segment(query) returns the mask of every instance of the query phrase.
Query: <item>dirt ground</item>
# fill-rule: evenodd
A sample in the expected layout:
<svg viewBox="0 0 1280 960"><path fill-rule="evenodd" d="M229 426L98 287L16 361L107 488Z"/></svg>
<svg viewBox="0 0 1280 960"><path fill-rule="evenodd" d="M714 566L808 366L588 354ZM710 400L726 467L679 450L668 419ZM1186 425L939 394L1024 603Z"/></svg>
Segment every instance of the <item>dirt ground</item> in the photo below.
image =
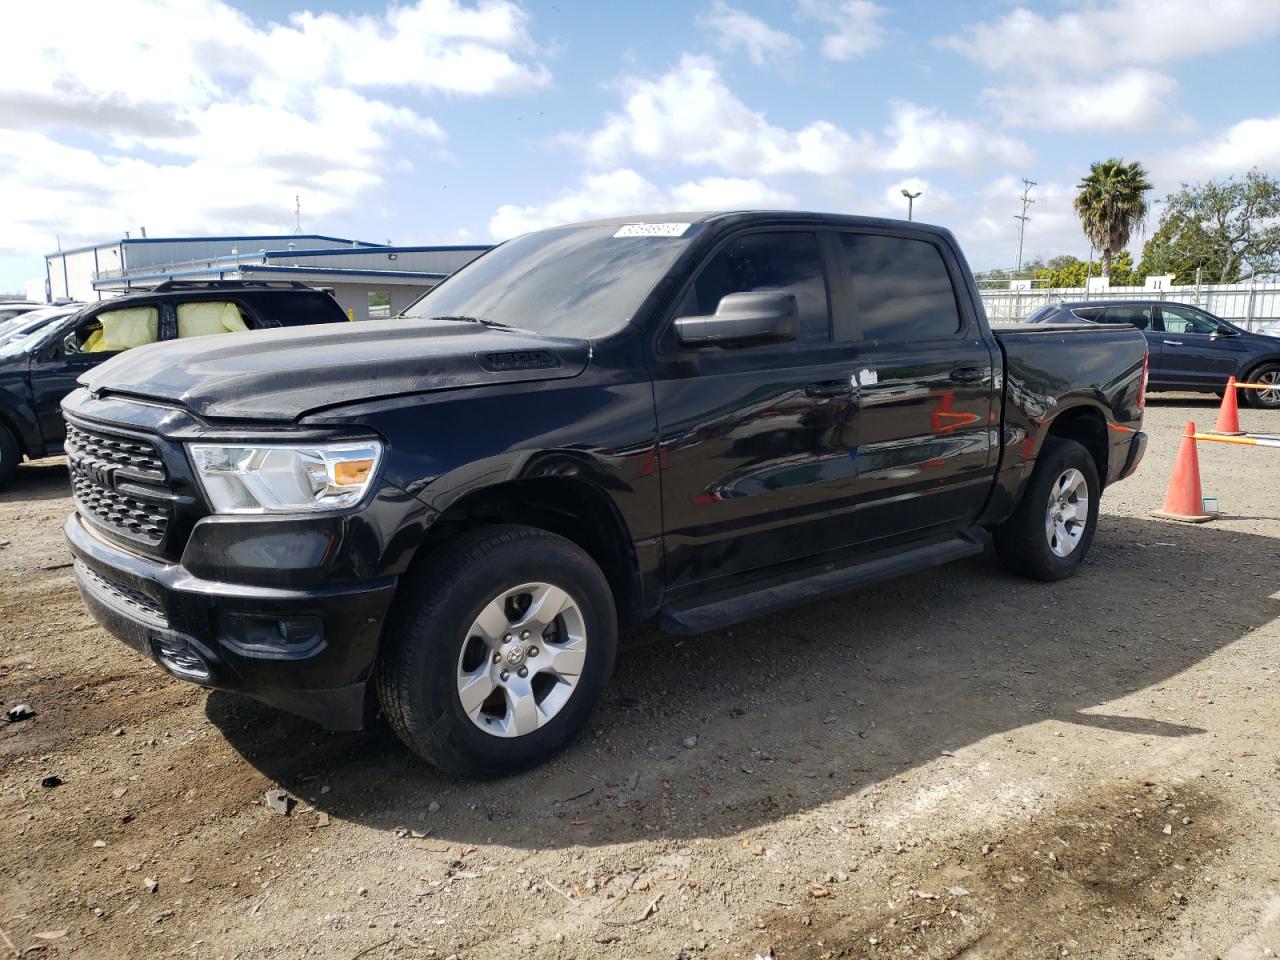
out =
<svg viewBox="0 0 1280 960"><path fill-rule="evenodd" d="M249 701L176 682L105 634L81 608L59 529L70 505L62 460L30 464L0 497L0 700L31 705L34 718L0 726L0 955L35 957L640 958L889 958L1261 958L1280 954L1280 451L1202 445L1204 493L1220 497L1223 519L1198 528L1154 520L1184 422L1213 423L1213 402L1154 399L1147 417L1152 446L1139 475L1108 492L1090 563L1072 581L1050 586L1011 579L989 555L688 641L647 632L628 638L607 701L584 737L554 761L527 775L489 784L452 783L413 758L385 730L336 735ZM270 811L263 793L279 785L298 800L287 818ZM1280 431L1276 415L1244 410L1245 429Z"/></svg>

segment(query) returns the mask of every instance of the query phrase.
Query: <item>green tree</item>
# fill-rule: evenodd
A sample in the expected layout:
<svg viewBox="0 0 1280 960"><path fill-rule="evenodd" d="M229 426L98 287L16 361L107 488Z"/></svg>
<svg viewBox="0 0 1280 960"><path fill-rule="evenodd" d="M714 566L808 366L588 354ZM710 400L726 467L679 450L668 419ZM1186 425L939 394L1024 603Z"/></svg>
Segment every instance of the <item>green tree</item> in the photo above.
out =
<svg viewBox="0 0 1280 960"><path fill-rule="evenodd" d="M1102 254L1104 275L1110 277L1114 254L1126 246L1135 227L1144 220L1147 212L1146 192L1152 188L1140 163L1126 163L1116 157L1091 164L1089 173L1079 184L1074 206L1086 236Z"/></svg>
<svg viewBox="0 0 1280 960"><path fill-rule="evenodd" d="M1179 283L1193 282L1198 268L1204 282L1234 282L1246 277L1280 271L1280 222L1280 180L1255 169L1244 176L1211 181L1203 185L1183 185L1179 191L1167 197L1160 225L1143 249L1143 266L1151 273L1174 273Z"/></svg>

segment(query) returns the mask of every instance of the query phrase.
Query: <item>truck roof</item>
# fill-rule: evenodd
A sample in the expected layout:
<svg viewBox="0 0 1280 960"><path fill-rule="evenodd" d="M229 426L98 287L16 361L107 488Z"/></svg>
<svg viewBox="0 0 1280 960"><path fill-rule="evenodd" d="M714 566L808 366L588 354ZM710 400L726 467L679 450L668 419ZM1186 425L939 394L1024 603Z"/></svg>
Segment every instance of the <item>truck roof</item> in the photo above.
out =
<svg viewBox="0 0 1280 960"><path fill-rule="evenodd" d="M621 225L639 223L689 222L694 223L749 220L757 222L802 222L841 227L885 228L898 229L908 228L951 238L951 232L943 227L923 222L845 214L836 214L812 211L739 209L737 210L660 212L611 217L563 225L569 226Z"/></svg>

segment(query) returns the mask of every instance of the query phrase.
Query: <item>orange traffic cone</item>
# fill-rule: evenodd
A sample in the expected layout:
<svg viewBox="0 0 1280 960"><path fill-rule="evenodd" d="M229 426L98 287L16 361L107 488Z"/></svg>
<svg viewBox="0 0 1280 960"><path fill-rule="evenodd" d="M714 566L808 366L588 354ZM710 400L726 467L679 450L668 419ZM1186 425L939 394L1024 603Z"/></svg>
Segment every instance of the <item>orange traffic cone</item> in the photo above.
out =
<svg viewBox="0 0 1280 960"><path fill-rule="evenodd" d="M1219 514L1204 512L1195 434L1196 430L1194 422L1188 422L1175 463L1162 510L1152 513L1155 517L1192 523L1202 523L1216 518Z"/></svg>
<svg viewBox="0 0 1280 960"><path fill-rule="evenodd" d="M1236 378L1232 375L1227 383L1214 432L1226 435L1243 435L1239 423Z"/></svg>

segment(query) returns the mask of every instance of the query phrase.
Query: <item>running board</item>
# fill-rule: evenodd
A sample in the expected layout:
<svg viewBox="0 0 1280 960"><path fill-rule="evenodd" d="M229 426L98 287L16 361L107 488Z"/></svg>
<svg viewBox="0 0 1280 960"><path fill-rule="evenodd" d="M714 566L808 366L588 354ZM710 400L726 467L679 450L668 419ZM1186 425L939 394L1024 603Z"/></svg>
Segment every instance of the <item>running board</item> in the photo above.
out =
<svg viewBox="0 0 1280 960"><path fill-rule="evenodd" d="M903 551L833 569L828 563L813 575L777 582L762 588L727 595L722 590L706 602L663 607L659 613L659 628L666 632L684 635L698 634L809 602L816 599L857 589L983 552L984 544L977 533L964 532L952 539L927 544Z"/></svg>

